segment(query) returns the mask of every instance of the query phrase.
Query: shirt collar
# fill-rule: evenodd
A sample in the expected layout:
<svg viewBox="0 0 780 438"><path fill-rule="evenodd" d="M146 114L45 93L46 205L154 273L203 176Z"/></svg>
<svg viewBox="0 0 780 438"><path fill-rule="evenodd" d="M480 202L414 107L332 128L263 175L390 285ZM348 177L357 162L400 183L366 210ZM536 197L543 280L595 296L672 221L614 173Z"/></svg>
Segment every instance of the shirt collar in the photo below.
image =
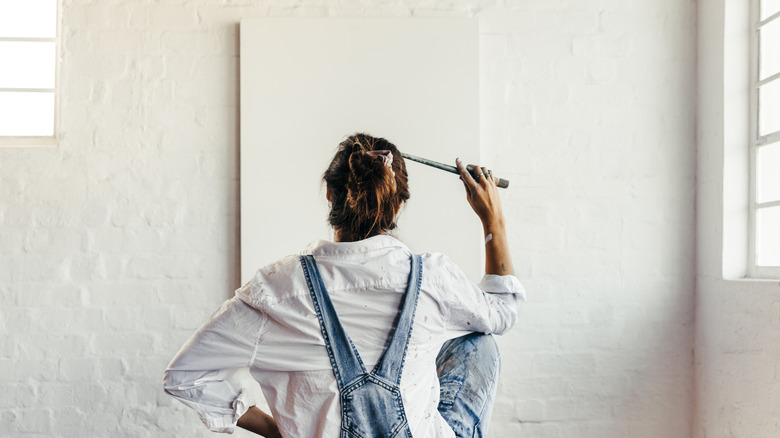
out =
<svg viewBox="0 0 780 438"><path fill-rule="evenodd" d="M397 249L402 249L411 252L405 244L393 236L385 234L380 234L366 239L350 242L335 242L323 240L318 240L311 243L301 252L304 254L309 254L322 257L334 256L355 255L364 254L370 252Z"/></svg>

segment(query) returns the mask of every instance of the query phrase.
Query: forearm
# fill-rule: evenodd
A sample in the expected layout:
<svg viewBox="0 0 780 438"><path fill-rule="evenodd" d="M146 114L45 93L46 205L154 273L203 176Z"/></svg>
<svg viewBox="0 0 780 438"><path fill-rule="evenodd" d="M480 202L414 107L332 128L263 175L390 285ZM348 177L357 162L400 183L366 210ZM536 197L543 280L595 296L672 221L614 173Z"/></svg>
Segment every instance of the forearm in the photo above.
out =
<svg viewBox="0 0 780 438"><path fill-rule="evenodd" d="M514 270L511 257L504 218L503 217L483 221L483 228L485 239L486 262L485 263L485 274L502 275L514 275Z"/></svg>
<svg viewBox="0 0 780 438"><path fill-rule="evenodd" d="M281 435L275 421L272 417L255 406L251 406L246 413L239 418L237 425L242 428L268 438L281 438Z"/></svg>
<svg viewBox="0 0 780 438"><path fill-rule="evenodd" d="M473 166L476 176L472 175L463 164L460 159L456 159L456 165L459 171L466 190L467 199L472 208L482 222L485 240L486 256L485 274L491 275L515 275L510 254L505 222L500 197L497 190L497 180L489 169L483 167Z"/></svg>

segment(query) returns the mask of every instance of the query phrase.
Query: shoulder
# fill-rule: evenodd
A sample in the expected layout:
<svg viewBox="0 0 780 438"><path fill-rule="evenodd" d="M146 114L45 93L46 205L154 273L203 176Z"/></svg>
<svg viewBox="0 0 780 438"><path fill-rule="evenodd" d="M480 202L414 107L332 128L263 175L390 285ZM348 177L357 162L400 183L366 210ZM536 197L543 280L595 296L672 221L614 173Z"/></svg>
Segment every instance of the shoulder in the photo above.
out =
<svg viewBox="0 0 780 438"><path fill-rule="evenodd" d="M462 281L467 279L461 268L446 255L437 251L432 253L424 253L420 254L423 266L423 281L427 281L436 284L447 284Z"/></svg>
<svg viewBox="0 0 780 438"><path fill-rule="evenodd" d="M258 269L251 280L236 291L236 296L243 301L252 306L262 310L269 304L273 304L283 300L289 295L300 289L300 283L305 282L299 255L289 255Z"/></svg>

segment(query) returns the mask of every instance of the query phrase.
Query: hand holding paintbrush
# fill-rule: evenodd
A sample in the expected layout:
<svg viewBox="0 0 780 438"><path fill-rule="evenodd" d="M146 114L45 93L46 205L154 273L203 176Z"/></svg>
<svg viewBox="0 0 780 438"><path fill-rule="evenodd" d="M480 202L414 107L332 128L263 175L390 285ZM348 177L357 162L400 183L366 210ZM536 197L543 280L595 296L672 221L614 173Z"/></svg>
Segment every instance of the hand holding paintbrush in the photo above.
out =
<svg viewBox="0 0 780 438"><path fill-rule="evenodd" d="M509 183L507 180L495 177L490 170L484 167L470 166L464 166L460 160L456 160L457 167L403 153L404 158L446 171L460 175L466 189L467 199L470 205L482 222L485 241L485 273L496 275L514 275L514 270L511 258L506 230L506 225L499 196L496 187L507 188Z"/></svg>
<svg viewBox="0 0 780 438"><path fill-rule="evenodd" d="M415 156L410 154L402 153L402 156L407 159L414 161L436 168L447 171L451 173L458 174L460 173L456 167L432 160ZM467 169L475 179L479 179L479 178L483 172L480 168L469 165ZM495 177L497 182L497 187L502 188L507 188L509 184L509 181L504 179Z"/></svg>
<svg viewBox="0 0 780 438"><path fill-rule="evenodd" d="M470 206L477 215L482 223L485 241L485 273L497 275L515 275L511 257L506 229L506 222L503 214L501 200L497 190L498 180L492 176L490 170L484 167L473 167L480 170L475 179L459 159L457 159L456 164L466 190L466 196Z"/></svg>

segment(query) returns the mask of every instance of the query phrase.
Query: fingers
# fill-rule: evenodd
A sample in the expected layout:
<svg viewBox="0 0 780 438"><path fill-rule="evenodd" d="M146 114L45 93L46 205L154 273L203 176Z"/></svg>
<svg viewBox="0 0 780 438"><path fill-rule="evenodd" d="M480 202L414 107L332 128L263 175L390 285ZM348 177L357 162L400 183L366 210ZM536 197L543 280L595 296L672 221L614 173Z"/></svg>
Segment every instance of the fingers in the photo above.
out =
<svg viewBox="0 0 780 438"><path fill-rule="evenodd" d="M494 177L491 170L485 167L470 166L476 169L477 173L475 180L479 185L486 189L492 186L497 186L498 182L498 178Z"/></svg>
<svg viewBox="0 0 780 438"><path fill-rule="evenodd" d="M490 170L485 167L480 167L480 175L483 177L480 182L486 185L492 181L490 177L491 173Z"/></svg>
<svg viewBox="0 0 780 438"><path fill-rule="evenodd" d="M493 175L491 170L486 167L483 167L474 165L464 166L459 158L456 159L456 164L461 176L461 178L469 193L472 193L473 189L480 187L486 188L491 187L497 187L499 179Z"/></svg>
<svg viewBox="0 0 780 438"><path fill-rule="evenodd" d="M456 165L460 173L461 178L465 186L470 190L476 187L477 183L475 179L463 164L461 160L458 157L456 160Z"/></svg>
<svg viewBox="0 0 780 438"><path fill-rule="evenodd" d="M498 183L498 179L492 174L492 170L489 169L485 167L482 167L482 171L484 172L486 179L488 183L492 183L492 185L497 185Z"/></svg>

